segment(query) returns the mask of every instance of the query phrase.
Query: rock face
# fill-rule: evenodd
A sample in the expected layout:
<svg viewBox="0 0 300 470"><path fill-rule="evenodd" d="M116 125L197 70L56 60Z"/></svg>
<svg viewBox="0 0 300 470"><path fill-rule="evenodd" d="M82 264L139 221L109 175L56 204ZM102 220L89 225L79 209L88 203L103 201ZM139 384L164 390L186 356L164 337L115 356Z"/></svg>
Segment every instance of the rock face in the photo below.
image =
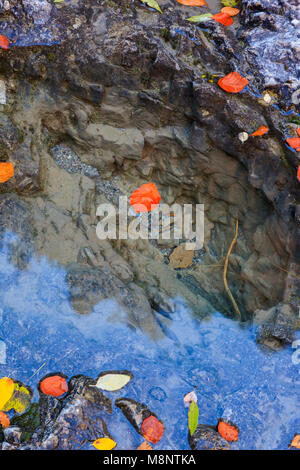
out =
<svg viewBox="0 0 300 470"><path fill-rule="evenodd" d="M41 0L32 2L0 2L0 12L5 15L1 33L15 39L14 47L0 54L0 74L6 85L7 105L0 105L0 138L1 160L11 160L16 166L16 176L1 186L1 225L18 233L23 222L26 257L32 249L66 266L72 304L80 313L88 313L99 300L114 297L128 314L128 322L157 338L162 332L151 309L160 309L154 289L162 300L180 296L201 317L217 310L233 317L234 312L224 288L222 276L225 256L233 238L235 219L239 219L239 238L230 259L228 282L241 311L243 320L251 319L256 310L269 309L283 301L291 306L293 315L299 298L299 190L296 175L299 155L284 144L285 137L294 133L297 126L295 68L298 47L295 38L292 45L293 53L282 50L288 35L294 36L296 3L242 0L241 25L237 37L232 30L212 21L204 31L185 21L186 9L169 1L162 2L163 14L159 15L142 6L140 2L81 0L60 5ZM157 243L149 240L100 241L96 235L96 207L103 202L117 203L118 195L128 196L139 184L155 180L164 202L182 204L203 203L205 207L205 243L188 265L169 264L169 256L179 244L178 240ZM250 80L249 90L237 95L228 94L217 86L217 78L236 69ZM243 145L237 136L241 132L251 133L263 124L270 128L264 137L250 137ZM272 93L272 103L266 103L262 98L265 91ZM278 41L278 48L268 49L271 42ZM8 214L12 202L17 214ZM270 66L269 61L277 64L275 72ZM290 26L282 34L284 21ZM30 224L22 213L30 213ZM288 105L291 112L283 115Z"/></svg>
<svg viewBox="0 0 300 470"><path fill-rule="evenodd" d="M264 86L270 86L281 92L286 101L287 97L294 104L299 105L300 92L298 70L297 72L300 56L300 41L299 37L300 17L300 6L297 0L245 0L241 2L243 6L241 20L243 27L240 37L246 40L246 47L247 57L257 70L257 74L260 81Z"/></svg>

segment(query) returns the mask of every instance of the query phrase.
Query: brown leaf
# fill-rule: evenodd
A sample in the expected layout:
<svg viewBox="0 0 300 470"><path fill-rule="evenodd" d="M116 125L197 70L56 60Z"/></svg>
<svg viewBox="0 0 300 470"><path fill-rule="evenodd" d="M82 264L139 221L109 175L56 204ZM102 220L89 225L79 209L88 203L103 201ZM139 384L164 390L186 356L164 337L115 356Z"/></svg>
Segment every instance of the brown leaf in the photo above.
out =
<svg viewBox="0 0 300 470"><path fill-rule="evenodd" d="M192 265L193 262L194 250L189 250L185 249L185 244L180 245L174 249L169 258L169 263L172 268L186 268Z"/></svg>

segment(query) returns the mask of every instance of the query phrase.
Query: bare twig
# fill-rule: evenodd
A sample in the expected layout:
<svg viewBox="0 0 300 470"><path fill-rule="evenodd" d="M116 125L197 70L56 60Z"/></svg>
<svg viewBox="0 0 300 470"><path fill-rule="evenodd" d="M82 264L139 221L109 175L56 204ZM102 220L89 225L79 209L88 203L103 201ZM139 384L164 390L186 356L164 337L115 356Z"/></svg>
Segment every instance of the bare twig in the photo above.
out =
<svg viewBox="0 0 300 470"><path fill-rule="evenodd" d="M230 299L235 310L239 317L240 318L241 318L241 314L236 302L228 286L227 279L227 274L229 259L230 255L238 237L238 218L236 221L235 231L235 235L232 241L226 256L225 259L223 275L223 280L225 288L226 291Z"/></svg>

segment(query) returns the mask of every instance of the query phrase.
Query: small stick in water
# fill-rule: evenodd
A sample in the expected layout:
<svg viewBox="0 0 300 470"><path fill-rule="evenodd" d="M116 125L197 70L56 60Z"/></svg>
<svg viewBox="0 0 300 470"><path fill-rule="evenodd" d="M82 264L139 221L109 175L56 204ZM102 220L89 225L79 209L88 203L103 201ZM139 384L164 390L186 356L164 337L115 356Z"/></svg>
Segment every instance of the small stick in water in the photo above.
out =
<svg viewBox="0 0 300 470"><path fill-rule="evenodd" d="M229 260L230 255L238 237L238 218L236 221L235 231L235 235L232 241L226 256L225 259L223 275L223 280L225 288L226 291L231 301L234 308L240 319L241 319L241 314L236 302L228 286L227 279L227 272Z"/></svg>

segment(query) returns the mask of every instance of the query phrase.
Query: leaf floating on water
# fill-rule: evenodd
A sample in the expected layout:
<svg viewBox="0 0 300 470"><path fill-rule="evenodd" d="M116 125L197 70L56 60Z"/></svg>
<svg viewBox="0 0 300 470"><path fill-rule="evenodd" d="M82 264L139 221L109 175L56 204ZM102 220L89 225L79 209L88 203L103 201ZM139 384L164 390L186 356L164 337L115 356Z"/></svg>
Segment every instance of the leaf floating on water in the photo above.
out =
<svg viewBox="0 0 300 470"><path fill-rule="evenodd" d="M300 129L299 127L296 131L299 137L300 137Z"/></svg>
<svg viewBox="0 0 300 470"><path fill-rule="evenodd" d="M6 413L5 413L1 411L0 412L0 425L1 425L3 429L9 427L10 425L10 420Z"/></svg>
<svg viewBox="0 0 300 470"><path fill-rule="evenodd" d="M194 390L188 393L184 396L184 403L185 407L189 407L190 403L194 402L197 403L197 396Z"/></svg>
<svg viewBox="0 0 300 470"><path fill-rule="evenodd" d="M239 430L237 426L233 423L229 421L221 419L220 419L218 423L218 431L221 436L226 440L231 442L233 441L237 441L238 439L239 434Z"/></svg>
<svg viewBox="0 0 300 470"><path fill-rule="evenodd" d="M9 49L9 40L5 37L6 36L0 35L0 47L6 50Z"/></svg>
<svg viewBox="0 0 300 470"><path fill-rule="evenodd" d="M292 441L290 445L290 447L293 447L297 449L300 449L300 434L295 434Z"/></svg>
<svg viewBox="0 0 300 470"><path fill-rule="evenodd" d="M177 2L183 5L188 6L207 6L207 4L205 0L177 0Z"/></svg>
<svg viewBox="0 0 300 470"><path fill-rule="evenodd" d="M193 435L196 430L198 425L199 411L197 404L193 401L190 405L189 407L188 416L188 426L190 433L191 437Z"/></svg>
<svg viewBox="0 0 300 470"><path fill-rule="evenodd" d="M233 20L231 16L226 13L220 12L222 13L218 13L212 16L212 20L213 19L218 22L224 25L225 26L230 26L233 22Z"/></svg>
<svg viewBox="0 0 300 470"><path fill-rule="evenodd" d="M91 444L98 450L111 450L116 447L117 443L113 440L109 438L100 438L96 440Z"/></svg>
<svg viewBox="0 0 300 470"><path fill-rule="evenodd" d="M121 389L127 385L129 381L133 378L133 374L128 371L107 371L101 373L98 377L96 387L102 390L109 391L116 391Z"/></svg>
<svg viewBox="0 0 300 470"><path fill-rule="evenodd" d="M261 136L265 134L269 131L269 128L263 125L259 127L255 132L250 135L252 136Z"/></svg>
<svg viewBox="0 0 300 470"><path fill-rule="evenodd" d="M300 166L298 166L297 174L297 178L300 183Z"/></svg>
<svg viewBox="0 0 300 470"><path fill-rule="evenodd" d="M249 82L246 78L242 76L237 72L232 72L220 79L219 78L218 84L222 89L230 93L237 93L243 90L249 83Z"/></svg>
<svg viewBox="0 0 300 470"><path fill-rule="evenodd" d="M14 391L14 382L11 378L5 377L4 377L0 379L0 410L2 410L7 402L9 401L12 396Z"/></svg>
<svg viewBox="0 0 300 470"><path fill-rule="evenodd" d="M292 138L286 139L286 141L290 146L291 147L294 149L296 149L296 151L300 151L300 137L295 137L297 138Z"/></svg>
<svg viewBox="0 0 300 470"><path fill-rule="evenodd" d="M8 411L13 410L19 414L23 414L29 408L33 394L30 388L28 388L20 382L14 381L14 390L12 395L10 399L8 400L3 408L2 407L3 411Z"/></svg>
<svg viewBox="0 0 300 470"><path fill-rule="evenodd" d="M147 4L149 7L154 9L160 12L161 13L162 13L161 9L159 5L156 1L157 0L139 0L143 3Z"/></svg>
<svg viewBox="0 0 300 470"><path fill-rule="evenodd" d="M158 420L155 416L151 415L143 421L141 428L142 435L143 435L145 439L146 439L154 444L155 444L160 441L163 435L164 429L162 422Z"/></svg>
<svg viewBox="0 0 300 470"><path fill-rule="evenodd" d="M198 15L187 18L187 22L188 21L195 23L199 23L205 22L210 21L213 15L210 13L206 13L204 14Z"/></svg>
<svg viewBox="0 0 300 470"><path fill-rule="evenodd" d="M145 441L136 449L139 450L147 450L145 451L153 450L150 444L146 441Z"/></svg>
<svg viewBox="0 0 300 470"><path fill-rule="evenodd" d="M59 375L53 375L45 378L40 381L39 386L40 389L42 393L56 397L62 396L64 394L68 391L68 385L65 378Z"/></svg>
<svg viewBox="0 0 300 470"><path fill-rule="evenodd" d="M14 166L11 164L13 163L5 162L1 162L0 165L0 183L3 183L7 181L12 177L14 176Z"/></svg>
<svg viewBox="0 0 300 470"><path fill-rule="evenodd" d="M225 13L229 15L229 16L233 16L237 15L240 11L239 9L230 7L223 7L221 10L222 13Z"/></svg>

